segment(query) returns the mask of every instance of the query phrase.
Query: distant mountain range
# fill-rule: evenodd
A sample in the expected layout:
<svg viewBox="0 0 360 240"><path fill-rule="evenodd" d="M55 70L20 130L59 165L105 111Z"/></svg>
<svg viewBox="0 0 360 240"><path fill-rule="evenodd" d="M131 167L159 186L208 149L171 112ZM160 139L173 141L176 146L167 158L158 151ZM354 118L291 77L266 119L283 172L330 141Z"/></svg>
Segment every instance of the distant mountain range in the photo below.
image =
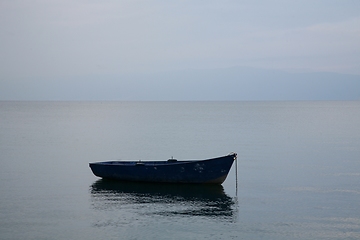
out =
<svg viewBox="0 0 360 240"><path fill-rule="evenodd" d="M172 94L166 94L166 98L182 99L186 96L195 100L300 100L360 100L360 75L353 75L321 72L309 73L291 73L282 71L247 68L228 68L230 69L207 70L191 70L179 72L164 73L152 77L158 81L158 87L170 92Z"/></svg>
<svg viewBox="0 0 360 240"><path fill-rule="evenodd" d="M35 79L29 80L22 84L9 82L4 84L0 81L0 100L107 100L174 101L244 101L323 100L360 100L360 75L341 74L324 72L302 73L293 73L276 70L269 70L250 68L235 67L234 68L207 70L188 70L146 74L108 75L103 75L45 79Z"/></svg>

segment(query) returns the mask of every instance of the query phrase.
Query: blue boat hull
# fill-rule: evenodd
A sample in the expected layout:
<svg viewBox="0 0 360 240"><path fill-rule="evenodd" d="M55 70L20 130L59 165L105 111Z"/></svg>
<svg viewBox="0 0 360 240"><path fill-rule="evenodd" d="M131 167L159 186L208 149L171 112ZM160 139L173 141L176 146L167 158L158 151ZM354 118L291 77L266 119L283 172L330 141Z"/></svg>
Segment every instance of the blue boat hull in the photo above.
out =
<svg viewBox="0 0 360 240"><path fill-rule="evenodd" d="M197 183L220 184L224 182L236 157L235 153L226 156L204 160L180 161L173 160L163 161L113 161L90 163L89 165L94 174L99 177L107 179L113 179L123 181L150 182L171 183Z"/></svg>

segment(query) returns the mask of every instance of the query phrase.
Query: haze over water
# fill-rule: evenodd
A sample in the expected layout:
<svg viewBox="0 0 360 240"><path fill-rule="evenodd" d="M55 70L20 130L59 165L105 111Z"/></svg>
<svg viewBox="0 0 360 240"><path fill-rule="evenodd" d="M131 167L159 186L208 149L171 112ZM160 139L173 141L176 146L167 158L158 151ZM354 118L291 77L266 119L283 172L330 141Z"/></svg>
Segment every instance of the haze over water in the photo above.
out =
<svg viewBox="0 0 360 240"><path fill-rule="evenodd" d="M0 102L0 239L345 239L360 239L360 101L330 102ZM224 155L232 152L238 152L238 175L236 179L234 164L227 179L222 186L195 186L122 183L103 181L92 175L87 163L112 159L137 160L165 160L172 157L179 159L201 159Z"/></svg>

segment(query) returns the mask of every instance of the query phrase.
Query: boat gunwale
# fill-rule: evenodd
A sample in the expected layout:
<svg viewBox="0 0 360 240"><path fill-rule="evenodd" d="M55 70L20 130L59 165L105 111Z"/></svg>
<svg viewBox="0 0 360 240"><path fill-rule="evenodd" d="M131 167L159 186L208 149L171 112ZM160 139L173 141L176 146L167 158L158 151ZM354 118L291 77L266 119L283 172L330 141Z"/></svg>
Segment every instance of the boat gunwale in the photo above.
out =
<svg viewBox="0 0 360 240"><path fill-rule="evenodd" d="M137 161L131 160L113 160L109 161L97 162L89 163L89 165L120 166L164 166L171 165L188 164L199 163L208 161L217 160L222 158L233 157L233 160L237 159L236 158L236 154L230 154L228 155L214 158L198 160L178 160L174 159L164 160L135 160Z"/></svg>

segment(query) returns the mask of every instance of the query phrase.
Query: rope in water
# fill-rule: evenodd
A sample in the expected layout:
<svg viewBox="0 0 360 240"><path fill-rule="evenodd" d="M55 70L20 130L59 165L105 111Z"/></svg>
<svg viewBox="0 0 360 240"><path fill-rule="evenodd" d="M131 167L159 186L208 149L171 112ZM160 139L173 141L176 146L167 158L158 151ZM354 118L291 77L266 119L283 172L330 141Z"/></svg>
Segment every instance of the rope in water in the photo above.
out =
<svg viewBox="0 0 360 240"><path fill-rule="evenodd" d="M236 197L238 197L238 166L237 155L236 153L234 159L235 157L235 167L236 181Z"/></svg>

